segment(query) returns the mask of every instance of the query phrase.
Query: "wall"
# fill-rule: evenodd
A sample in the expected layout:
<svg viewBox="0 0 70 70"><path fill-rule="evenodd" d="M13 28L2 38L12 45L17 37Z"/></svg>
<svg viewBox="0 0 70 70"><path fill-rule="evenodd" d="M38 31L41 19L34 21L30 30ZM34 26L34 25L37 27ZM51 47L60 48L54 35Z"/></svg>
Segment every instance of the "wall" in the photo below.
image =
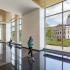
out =
<svg viewBox="0 0 70 70"><path fill-rule="evenodd" d="M39 22L40 26L40 30L39 28L40 32L40 50L44 48L45 46L45 41L44 43L45 39L45 38L44 25L44 9L40 8L39 19L40 17L40 24Z"/></svg>
<svg viewBox="0 0 70 70"><path fill-rule="evenodd" d="M22 34L22 38L23 40L22 40L22 43L24 47L27 47L27 42L28 42L28 40L31 35L33 37L33 40L34 40L34 46L33 49L36 49L39 50L42 49L44 47L44 44L42 45L43 47L41 47L41 43L44 42L43 40L45 39L43 39L44 37L42 38L42 36L44 36L43 34L44 34L44 28L43 28L44 24L43 24L43 26L41 25L42 23L41 23L41 20L40 17L42 18L40 15L42 14L40 13L40 9L36 9L32 11L27 14L26 14L23 16L23 29L22 29L22 32L23 34ZM42 35L40 35L41 33ZM43 30L41 31L41 30ZM42 39L41 39L42 38Z"/></svg>

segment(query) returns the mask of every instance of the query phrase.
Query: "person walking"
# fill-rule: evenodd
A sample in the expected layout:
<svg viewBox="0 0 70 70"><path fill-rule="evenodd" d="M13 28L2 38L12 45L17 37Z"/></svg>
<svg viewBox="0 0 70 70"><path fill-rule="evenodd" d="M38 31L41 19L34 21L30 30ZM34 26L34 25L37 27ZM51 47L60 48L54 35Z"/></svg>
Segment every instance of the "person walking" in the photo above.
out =
<svg viewBox="0 0 70 70"><path fill-rule="evenodd" d="M30 35L28 42L28 46L29 50L28 55L31 54L31 57L34 62L33 51L32 53L33 43L33 39Z"/></svg>

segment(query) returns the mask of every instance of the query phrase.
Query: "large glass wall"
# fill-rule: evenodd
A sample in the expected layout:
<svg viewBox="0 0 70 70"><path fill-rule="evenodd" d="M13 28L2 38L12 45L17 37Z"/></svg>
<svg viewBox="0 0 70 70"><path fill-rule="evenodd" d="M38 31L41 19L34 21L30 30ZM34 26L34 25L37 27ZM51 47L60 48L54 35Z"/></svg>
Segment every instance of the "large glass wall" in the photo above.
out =
<svg viewBox="0 0 70 70"><path fill-rule="evenodd" d="M19 43L23 42L22 41L22 19L20 17L18 21L19 31Z"/></svg>
<svg viewBox="0 0 70 70"><path fill-rule="evenodd" d="M67 52L70 52L70 1L69 0L65 0L67 1L63 2L63 29L65 29L63 35L63 50Z"/></svg>
<svg viewBox="0 0 70 70"><path fill-rule="evenodd" d="M10 23L11 23L11 38L14 42L15 40L15 21L17 20L13 19L12 19Z"/></svg>
<svg viewBox="0 0 70 70"><path fill-rule="evenodd" d="M22 19L20 18L16 19L18 20L12 19L10 23L11 23L11 38L14 42L15 40L15 36L16 32L15 32L16 30L18 35L16 36L18 36L17 40L18 38L18 43L21 43L22 39ZM15 31L16 26L17 28ZM15 26L15 24L16 24L16 25Z"/></svg>
<svg viewBox="0 0 70 70"><path fill-rule="evenodd" d="M70 1L68 0L65 1L52 6L45 9L46 12L45 15L46 13L45 18L46 16L45 25L45 48L47 48L57 50L63 50L69 52L70 50L70 6L69 8L70 4Z"/></svg>

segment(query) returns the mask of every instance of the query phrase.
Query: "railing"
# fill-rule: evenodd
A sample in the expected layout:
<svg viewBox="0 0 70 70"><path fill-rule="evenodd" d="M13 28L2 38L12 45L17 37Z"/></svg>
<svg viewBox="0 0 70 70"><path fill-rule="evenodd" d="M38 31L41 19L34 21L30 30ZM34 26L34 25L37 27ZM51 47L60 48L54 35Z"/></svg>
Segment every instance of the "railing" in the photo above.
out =
<svg viewBox="0 0 70 70"><path fill-rule="evenodd" d="M2 61L2 63L0 63L1 64L1 65L5 64L9 64L7 63L11 64L11 67L12 65L15 69L16 70L22 70L22 46L23 45L12 42L11 44L13 46L10 48L9 42L6 42L0 41L0 46L1 44L0 49L2 51L0 55L3 57L0 59L0 62Z"/></svg>

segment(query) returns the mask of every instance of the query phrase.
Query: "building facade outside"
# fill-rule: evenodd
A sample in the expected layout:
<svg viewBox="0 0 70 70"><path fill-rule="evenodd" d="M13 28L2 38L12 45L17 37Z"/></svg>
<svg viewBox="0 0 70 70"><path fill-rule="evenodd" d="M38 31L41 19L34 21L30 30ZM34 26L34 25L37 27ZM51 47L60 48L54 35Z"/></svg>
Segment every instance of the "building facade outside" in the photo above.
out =
<svg viewBox="0 0 70 70"><path fill-rule="evenodd" d="M70 39L70 24L65 25L64 24L62 28L62 25L59 24L59 25L53 27L54 36L53 34L54 37L53 38L57 40L61 40L63 36L63 40L64 39ZM63 31L63 35L62 34ZM63 27L63 30L62 29Z"/></svg>

